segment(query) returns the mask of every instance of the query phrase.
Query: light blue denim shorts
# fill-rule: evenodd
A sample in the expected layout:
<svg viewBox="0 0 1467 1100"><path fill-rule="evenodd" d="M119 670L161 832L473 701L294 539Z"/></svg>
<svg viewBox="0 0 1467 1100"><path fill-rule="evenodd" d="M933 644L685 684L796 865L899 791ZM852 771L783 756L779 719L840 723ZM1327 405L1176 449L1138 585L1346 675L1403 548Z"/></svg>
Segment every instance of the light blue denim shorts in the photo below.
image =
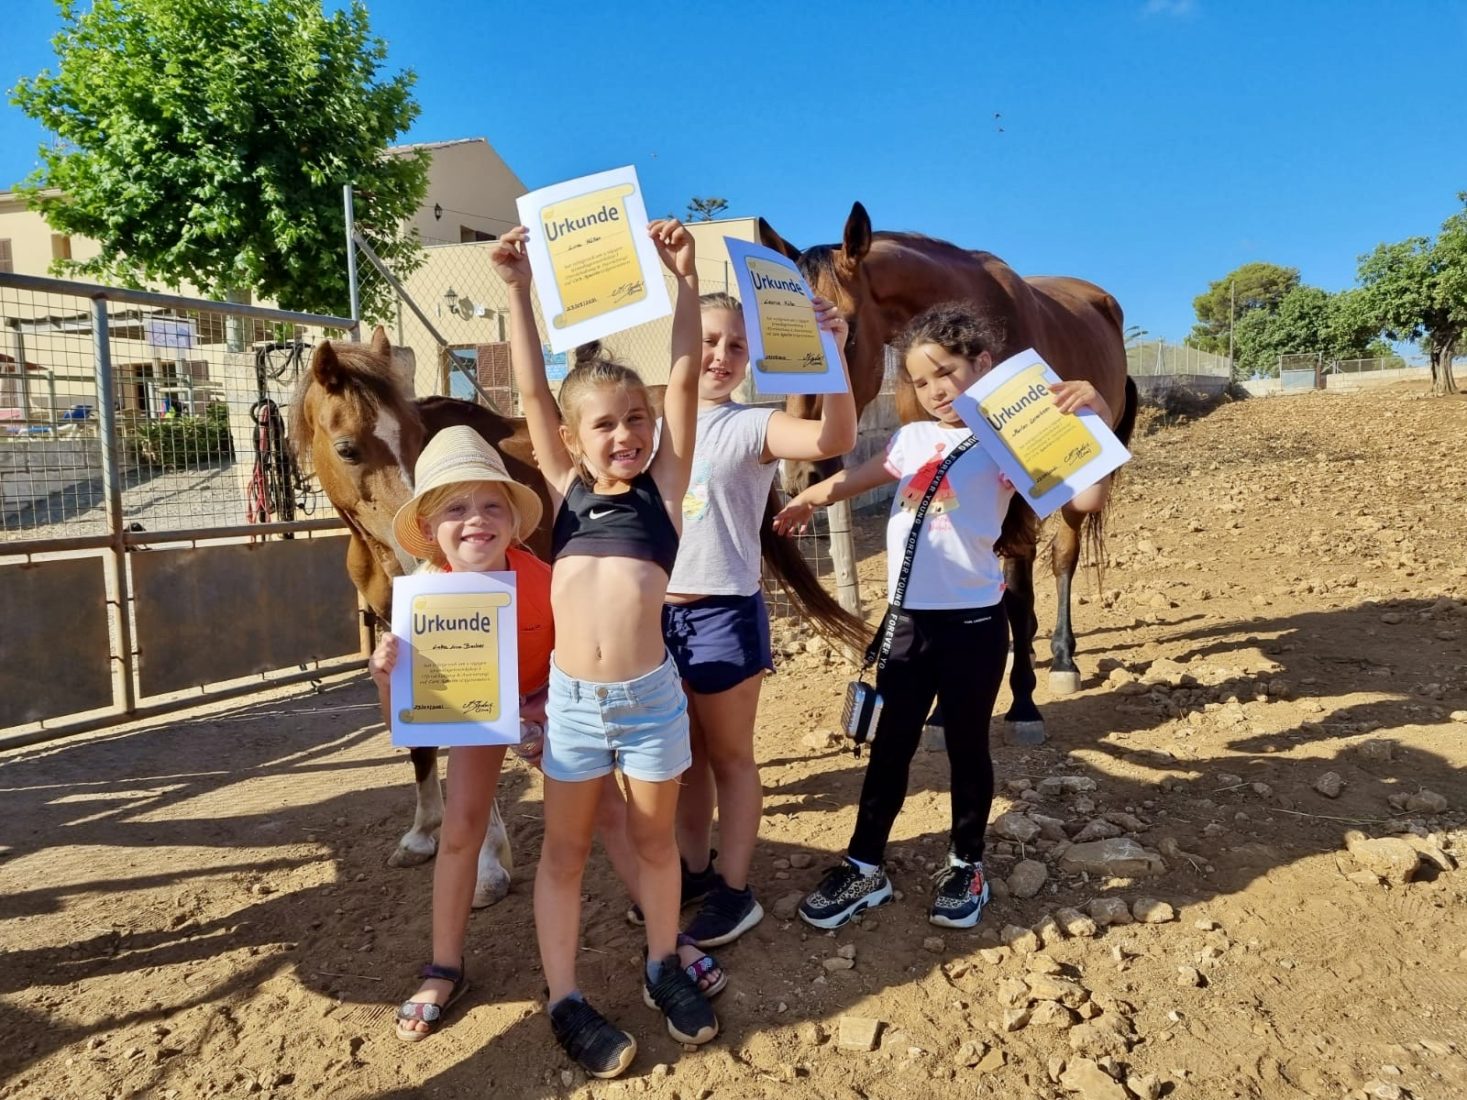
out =
<svg viewBox="0 0 1467 1100"><path fill-rule="evenodd" d="M563 782L580 782L601 778L617 768L630 778L652 783L676 778L691 765L690 735L686 696L675 664L670 656L655 670L628 682L600 683L576 679L559 670L552 653L545 744L542 766L545 776Z"/></svg>

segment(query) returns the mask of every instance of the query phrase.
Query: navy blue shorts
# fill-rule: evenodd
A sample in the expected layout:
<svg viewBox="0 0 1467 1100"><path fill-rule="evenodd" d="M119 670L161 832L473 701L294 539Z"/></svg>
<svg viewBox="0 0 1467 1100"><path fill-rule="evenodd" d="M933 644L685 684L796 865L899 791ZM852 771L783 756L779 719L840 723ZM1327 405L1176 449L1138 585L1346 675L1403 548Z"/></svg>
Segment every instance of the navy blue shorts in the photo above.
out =
<svg viewBox="0 0 1467 1100"><path fill-rule="evenodd" d="M715 694L731 689L752 676L773 669L769 622L763 595L760 591L748 596L708 596L688 604L665 604L663 610L663 631L666 644L687 687L698 694Z"/></svg>

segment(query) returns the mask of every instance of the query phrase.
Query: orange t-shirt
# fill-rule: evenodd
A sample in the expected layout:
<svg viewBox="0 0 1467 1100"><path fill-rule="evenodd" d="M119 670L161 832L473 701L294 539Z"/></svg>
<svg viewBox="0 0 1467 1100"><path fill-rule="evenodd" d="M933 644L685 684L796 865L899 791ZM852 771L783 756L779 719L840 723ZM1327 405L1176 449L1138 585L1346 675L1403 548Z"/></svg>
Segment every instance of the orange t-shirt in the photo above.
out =
<svg viewBox="0 0 1467 1100"><path fill-rule="evenodd" d="M515 573L517 594L518 664L521 696L529 696L548 685L551 655L554 645L554 631L550 593L551 567L526 549L511 547L506 552L508 568Z"/></svg>
<svg viewBox="0 0 1467 1100"><path fill-rule="evenodd" d="M529 551L518 547L509 547L506 552L507 566L516 578L518 661L520 695L527 698L548 686L551 655L554 646L554 630L550 595L551 567ZM420 570L453 572L446 562L439 568L425 562Z"/></svg>

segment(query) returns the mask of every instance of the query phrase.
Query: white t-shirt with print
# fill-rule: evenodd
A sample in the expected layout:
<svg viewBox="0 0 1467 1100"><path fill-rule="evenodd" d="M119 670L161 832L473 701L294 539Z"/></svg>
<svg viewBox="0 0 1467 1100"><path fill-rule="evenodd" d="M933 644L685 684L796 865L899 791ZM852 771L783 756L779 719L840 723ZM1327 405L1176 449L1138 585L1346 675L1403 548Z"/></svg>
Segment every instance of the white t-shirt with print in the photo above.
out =
<svg viewBox="0 0 1467 1100"><path fill-rule="evenodd" d="M994 551L1014 489L1000 482L1000 468L980 445L973 446L950 466L925 515L902 606L912 610L939 610L987 607L999 602L1005 589L1001 564ZM886 467L899 481L887 527L886 543L889 598L895 594L901 563L916 511L942 460L971 433L967 427L950 428L931 420L901 426L888 443Z"/></svg>

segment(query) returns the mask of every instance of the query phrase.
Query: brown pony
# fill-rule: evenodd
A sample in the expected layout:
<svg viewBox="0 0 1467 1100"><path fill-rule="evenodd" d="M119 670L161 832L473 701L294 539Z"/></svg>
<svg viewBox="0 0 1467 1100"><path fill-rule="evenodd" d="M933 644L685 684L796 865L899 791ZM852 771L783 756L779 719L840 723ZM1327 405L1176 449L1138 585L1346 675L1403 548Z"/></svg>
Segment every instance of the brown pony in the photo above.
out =
<svg viewBox="0 0 1467 1100"><path fill-rule="evenodd" d="M475 403L437 396L412 401L410 381L396 369L387 334L378 326L369 344L327 341L317 346L294 400L289 434L303 470L318 476L323 490L349 528L347 571L379 625L390 624L391 580L411 570L415 563L400 551L391 537L392 517L412 493L412 471L422 448L439 429L460 423L473 427L502 454L511 477L535 490L546 504L541 523L528 545L540 558L548 560L552 519L547 489L533 458L525 421L504 416ZM834 640L846 645L864 646L865 623L845 611L821 585L792 541L773 536L769 521L778 505L772 491L761 533L761 547L770 575L789 595L799 612ZM443 807L434 748L410 749L417 786L417 806L412 828L404 835L389 862L398 867L422 862L434 856ZM493 904L509 890L509 842L496 804L480 861L475 906ZM658 406L662 387L649 387L653 404Z"/></svg>
<svg viewBox="0 0 1467 1100"><path fill-rule="evenodd" d="M760 219L761 242L795 260L815 291L835 302L850 324L847 353L858 412L882 389L886 344L915 315L940 301L972 301L999 324L1004 334L1003 357L1030 347L1037 349L1062 378L1090 380L1112 410L1113 428L1124 443L1129 441L1137 410L1137 390L1127 374L1121 309L1115 299L1095 284L1069 277L1021 277L996 256L912 233L874 232L863 205L853 204L840 245L814 246L800 252ZM1043 739L1043 719L1033 701L1035 681L1032 646L1038 623L1034 612L1033 566L1037 548L1038 520L1019 496L1014 498L998 549L1005 556L1006 604L1012 628L1014 660L1009 682L1015 699L1007 716L1020 742ZM1099 510L1087 514L1066 505L1053 543L1052 566L1058 590L1058 614L1052 641L1051 690L1060 695L1078 690L1081 678L1074 662L1075 641L1070 618L1070 591L1084 532L1098 555L1103 527ZM785 489L795 493L840 468L838 462L786 466ZM817 417L820 398L793 397L786 407L793 415Z"/></svg>

